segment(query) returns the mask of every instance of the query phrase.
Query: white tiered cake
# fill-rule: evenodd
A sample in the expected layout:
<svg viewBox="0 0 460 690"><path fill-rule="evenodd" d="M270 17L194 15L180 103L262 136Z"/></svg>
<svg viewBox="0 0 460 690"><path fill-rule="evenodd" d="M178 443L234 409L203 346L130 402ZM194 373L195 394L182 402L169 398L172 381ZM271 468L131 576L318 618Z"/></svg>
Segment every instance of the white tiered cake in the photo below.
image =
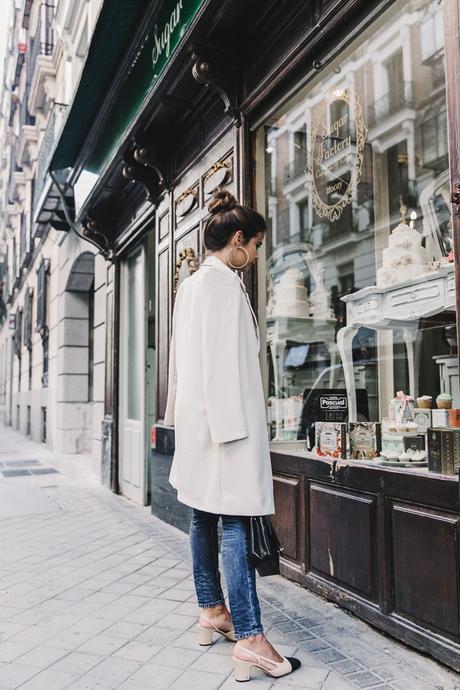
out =
<svg viewBox="0 0 460 690"><path fill-rule="evenodd" d="M270 300L268 308L269 315L275 317L309 317L310 305L308 299L308 291L304 284L304 277L301 271L295 268L290 268L284 273L279 281L274 287L274 292L273 296Z"/></svg>
<svg viewBox="0 0 460 690"><path fill-rule="evenodd" d="M389 247L383 250L383 266L377 272L377 286L384 287L410 280L431 271L427 261L427 254L426 249L421 245L422 237L418 231L411 225L401 222L393 231L389 239Z"/></svg>

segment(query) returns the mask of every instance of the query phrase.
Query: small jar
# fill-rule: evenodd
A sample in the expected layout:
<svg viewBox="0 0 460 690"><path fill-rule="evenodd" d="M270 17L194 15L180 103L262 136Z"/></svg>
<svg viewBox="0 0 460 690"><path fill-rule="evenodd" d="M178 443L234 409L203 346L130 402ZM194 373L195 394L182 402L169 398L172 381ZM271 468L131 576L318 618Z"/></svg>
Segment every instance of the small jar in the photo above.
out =
<svg viewBox="0 0 460 690"><path fill-rule="evenodd" d="M449 427L460 427L460 409L456 408L453 408L448 410L448 423Z"/></svg>

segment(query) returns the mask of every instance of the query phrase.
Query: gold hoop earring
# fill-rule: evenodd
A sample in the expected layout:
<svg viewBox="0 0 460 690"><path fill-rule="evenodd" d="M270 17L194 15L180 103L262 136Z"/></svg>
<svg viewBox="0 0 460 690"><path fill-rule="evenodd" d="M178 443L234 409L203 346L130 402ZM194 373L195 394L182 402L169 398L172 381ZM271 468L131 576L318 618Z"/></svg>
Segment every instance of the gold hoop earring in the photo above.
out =
<svg viewBox="0 0 460 690"><path fill-rule="evenodd" d="M227 254L226 260L228 265L232 268L237 269L235 270L240 270L246 266L249 262L249 254L246 249L242 246L241 245L237 245L236 247L230 249L228 253ZM235 248L244 252L246 256L246 261L243 265L239 266L235 266L235 265L231 263L229 257L234 248Z"/></svg>

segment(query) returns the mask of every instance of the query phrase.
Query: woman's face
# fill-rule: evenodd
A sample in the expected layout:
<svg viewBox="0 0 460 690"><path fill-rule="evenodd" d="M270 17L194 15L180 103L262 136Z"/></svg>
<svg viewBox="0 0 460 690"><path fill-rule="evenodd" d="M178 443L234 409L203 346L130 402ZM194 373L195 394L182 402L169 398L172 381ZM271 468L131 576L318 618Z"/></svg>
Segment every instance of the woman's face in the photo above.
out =
<svg viewBox="0 0 460 690"><path fill-rule="evenodd" d="M260 232L249 240L247 244L244 244L244 237L241 231L236 231L234 238L234 242L232 242L232 246L243 246L248 253L249 257L248 264L241 270L247 270L258 261L257 252L260 247L265 236L265 232ZM232 253L232 263L236 266L241 266L245 263L247 258L244 252L234 249Z"/></svg>

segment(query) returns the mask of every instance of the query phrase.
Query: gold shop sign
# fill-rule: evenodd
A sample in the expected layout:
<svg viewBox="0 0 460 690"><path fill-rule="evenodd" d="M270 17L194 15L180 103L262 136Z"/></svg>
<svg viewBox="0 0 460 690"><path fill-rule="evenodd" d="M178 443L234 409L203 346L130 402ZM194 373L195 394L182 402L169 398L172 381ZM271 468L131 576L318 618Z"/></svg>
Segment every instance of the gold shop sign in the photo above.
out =
<svg viewBox="0 0 460 690"><path fill-rule="evenodd" d="M333 222L339 219L347 205L351 204L353 192L357 187L361 175L367 129L363 119L361 107L357 95L351 93L349 89L336 89L325 96L324 100L314 111L315 119L312 123L310 149L307 166L308 179L311 183L312 199L315 210L319 216Z"/></svg>

